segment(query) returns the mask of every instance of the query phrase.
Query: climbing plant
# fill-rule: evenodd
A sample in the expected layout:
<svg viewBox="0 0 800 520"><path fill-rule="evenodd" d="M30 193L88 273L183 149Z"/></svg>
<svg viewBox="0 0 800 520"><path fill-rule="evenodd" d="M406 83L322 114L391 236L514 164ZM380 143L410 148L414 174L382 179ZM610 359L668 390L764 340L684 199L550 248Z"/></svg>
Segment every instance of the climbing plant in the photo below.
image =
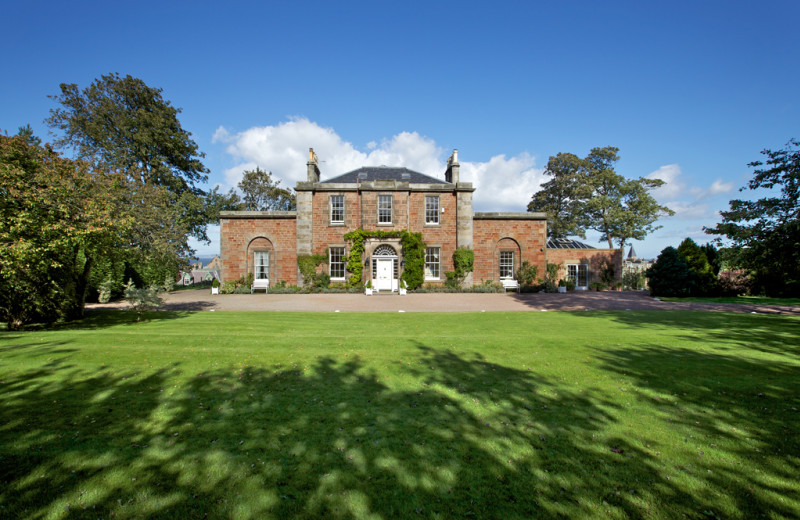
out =
<svg viewBox="0 0 800 520"><path fill-rule="evenodd" d="M328 257L328 250L326 249L323 253L298 255L297 259L298 267L303 278L303 284L307 286L314 284L316 277L316 268L327 261Z"/></svg>
<svg viewBox="0 0 800 520"><path fill-rule="evenodd" d="M415 289L422 285L424 278L424 266L425 244L422 240L422 233L412 233L407 230L395 231L386 231L382 230L368 231L359 228L345 234L344 239L351 243L347 257L347 270L349 274L348 283L350 287L360 287L363 283L363 255L365 250L364 241L369 238L383 239L400 238L405 262L404 272L402 278L409 289Z"/></svg>

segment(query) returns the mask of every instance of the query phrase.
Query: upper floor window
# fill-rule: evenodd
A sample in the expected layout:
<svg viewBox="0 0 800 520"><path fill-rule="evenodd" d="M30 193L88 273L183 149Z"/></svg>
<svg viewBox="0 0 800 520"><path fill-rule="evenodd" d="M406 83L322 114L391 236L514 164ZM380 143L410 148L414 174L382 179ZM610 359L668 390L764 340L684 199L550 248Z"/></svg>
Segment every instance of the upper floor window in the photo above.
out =
<svg viewBox="0 0 800 520"><path fill-rule="evenodd" d="M344 223L344 195L332 195L330 198L330 219L331 223Z"/></svg>
<svg viewBox="0 0 800 520"><path fill-rule="evenodd" d="M392 195L379 195L378 200L378 224L392 224Z"/></svg>
<svg viewBox="0 0 800 520"><path fill-rule="evenodd" d="M439 196L425 196L425 224L440 224L439 215Z"/></svg>
<svg viewBox="0 0 800 520"><path fill-rule="evenodd" d="M514 277L514 251L500 251L500 279L506 278L513 279Z"/></svg>
<svg viewBox="0 0 800 520"><path fill-rule="evenodd" d="M345 274L344 247L329 247L329 275L332 280L344 280Z"/></svg>

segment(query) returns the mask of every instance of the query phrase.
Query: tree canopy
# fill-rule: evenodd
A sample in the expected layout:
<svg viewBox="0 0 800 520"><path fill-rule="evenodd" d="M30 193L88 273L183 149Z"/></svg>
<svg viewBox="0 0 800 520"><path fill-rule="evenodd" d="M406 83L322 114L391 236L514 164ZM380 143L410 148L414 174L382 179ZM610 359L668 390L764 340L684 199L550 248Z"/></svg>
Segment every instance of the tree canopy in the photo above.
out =
<svg viewBox="0 0 800 520"><path fill-rule="evenodd" d="M539 211L546 212L548 216L548 235L552 238L565 238L571 235L579 236L585 239L585 230L581 216L581 208L588 195L587 187L584 181L586 174L587 162L571 153L560 153L550 158L543 174L552 178L543 184L541 190L534 194L528 206L528 211Z"/></svg>
<svg viewBox="0 0 800 520"><path fill-rule="evenodd" d="M10 137L0 136L0 252L0 316L12 330L30 321L52 321L61 317L72 318L82 315L86 289L94 260L105 251L124 245L121 239L135 223L115 197L119 192L116 176L92 171L89 164L83 161L74 161L61 157L50 148L32 145L28 135Z"/></svg>
<svg viewBox="0 0 800 520"><path fill-rule="evenodd" d="M102 76L81 91L76 84L60 84L61 95L50 97L59 103L60 107L52 109L46 123L61 133L54 142L55 147L73 150L77 157L114 171L119 171L144 183L162 186L177 194L190 190L200 194L196 184L206 181L208 171L200 159L204 157L187 131L183 129L178 119L179 110L163 99L161 89L149 87L140 79L127 75L123 77L115 73Z"/></svg>
<svg viewBox="0 0 800 520"><path fill-rule="evenodd" d="M728 211L721 211L722 221L712 228L704 228L707 233L727 237L737 251L735 257L740 266L751 271L755 277L756 288L771 295L800 295L800 141L791 139L783 149L775 150L766 149L761 152L766 158L765 162L755 161L748 164L754 169L752 180L739 190L757 192L766 195L755 200L730 200Z"/></svg>
<svg viewBox="0 0 800 520"><path fill-rule="evenodd" d="M256 211L275 210L286 211L296 209L295 196L288 190L280 187L280 180L273 180L271 172L264 171L258 167L254 170L246 170L238 186L242 193L243 210Z"/></svg>
<svg viewBox="0 0 800 520"><path fill-rule="evenodd" d="M552 177L533 197L528 206L528 211L544 211L548 213L548 235L557 239L571 234L584 237L587 229L597 230L601 235L600 239L608 241L609 248L613 248L615 241L620 249L624 249L626 242L631 239L641 240L648 234L660 227L655 225L656 220L662 216L675 214L672 210L657 203L649 192L663 184L662 180L645 178L628 179L616 173L614 165L619 159L618 148L614 147L592 148L586 158L581 159L572 154L562 153L550 158L545 174Z"/></svg>

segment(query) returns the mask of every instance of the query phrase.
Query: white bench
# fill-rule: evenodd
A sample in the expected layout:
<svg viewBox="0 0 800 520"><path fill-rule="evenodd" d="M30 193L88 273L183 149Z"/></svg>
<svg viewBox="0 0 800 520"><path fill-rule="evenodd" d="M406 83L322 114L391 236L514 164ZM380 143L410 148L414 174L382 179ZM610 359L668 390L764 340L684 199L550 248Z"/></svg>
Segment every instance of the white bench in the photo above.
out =
<svg viewBox="0 0 800 520"><path fill-rule="evenodd" d="M502 279L501 282L505 293L510 289L516 290L516 292L520 293L520 287L518 281L511 279Z"/></svg>
<svg viewBox="0 0 800 520"><path fill-rule="evenodd" d="M269 279L255 279L251 287L251 295L256 290L260 289L264 289L266 294L268 291L269 283Z"/></svg>

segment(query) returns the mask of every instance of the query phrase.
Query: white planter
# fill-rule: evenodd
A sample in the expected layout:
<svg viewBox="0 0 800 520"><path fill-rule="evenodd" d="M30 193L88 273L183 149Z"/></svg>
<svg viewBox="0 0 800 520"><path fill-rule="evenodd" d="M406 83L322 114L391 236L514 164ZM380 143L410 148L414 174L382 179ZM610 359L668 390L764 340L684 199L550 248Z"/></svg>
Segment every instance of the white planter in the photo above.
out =
<svg viewBox="0 0 800 520"><path fill-rule="evenodd" d="M212 295L219 294L219 287L212 287L211 289L211 293Z"/></svg>
<svg viewBox="0 0 800 520"><path fill-rule="evenodd" d="M373 289L371 288L365 288L365 295L369 295L368 296L373 294Z"/></svg>
<svg viewBox="0 0 800 520"><path fill-rule="evenodd" d="M567 291L567 287L563 286L564 287L560 286L558 288L558 292L561 293L566 293Z"/></svg>
<svg viewBox="0 0 800 520"><path fill-rule="evenodd" d="M404 288L400 288L399 290L399 294L401 295L405 295L407 294L407 290Z"/></svg>

